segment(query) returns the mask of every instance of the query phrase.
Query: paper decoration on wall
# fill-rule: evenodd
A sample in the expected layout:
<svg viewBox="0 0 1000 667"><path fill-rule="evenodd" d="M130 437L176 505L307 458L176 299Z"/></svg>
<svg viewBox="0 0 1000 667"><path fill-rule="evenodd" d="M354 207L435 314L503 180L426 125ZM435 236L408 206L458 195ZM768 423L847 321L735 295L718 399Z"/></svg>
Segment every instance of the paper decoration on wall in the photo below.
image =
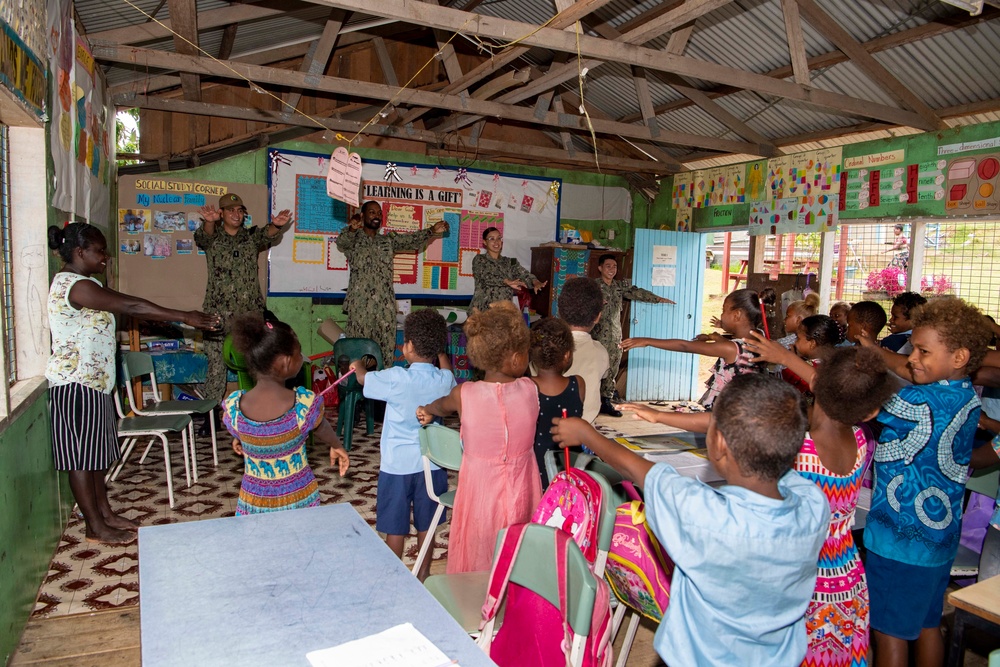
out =
<svg viewBox="0 0 1000 667"><path fill-rule="evenodd" d="M921 202L939 201L944 199L945 191L944 184L947 161L943 159L935 161L906 165L906 185L905 200L907 204L913 204Z"/></svg>
<svg viewBox="0 0 1000 667"><path fill-rule="evenodd" d="M336 236L326 237L327 242L326 255L326 266L327 270L344 271L348 271L348 263L345 255L339 251L336 246Z"/></svg>
<svg viewBox="0 0 1000 667"><path fill-rule="evenodd" d="M410 169L411 173L411 176L415 176L418 174L419 170L417 166L415 165L411 165Z"/></svg>
<svg viewBox="0 0 1000 667"><path fill-rule="evenodd" d="M400 183L402 180L398 173L397 167L394 163L390 162L385 165L385 170L383 178L386 182L394 180Z"/></svg>
<svg viewBox="0 0 1000 667"><path fill-rule="evenodd" d="M293 259L296 263L309 264L325 264L326 260L325 258L326 242L325 238L321 236L314 236L296 235L293 241Z"/></svg>
<svg viewBox="0 0 1000 667"><path fill-rule="evenodd" d="M163 235L149 234L145 234L143 238L143 254L154 259L168 257L172 256L172 245L169 238Z"/></svg>
<svg viewBox="0 0 1000 667"><path fill-rule="evenodd" d="M954 159L948 164L947 170L946 199L945 204L946 210L953 211L973 210L977 213L996 212L1000 206L1000 154L986 154Z"/></svg>
<svg viewBox="0 0 1000 667"><path fill-rule="evenodd" d="M470 188L474 185L469 177L466 168L459 168L455 177L454 178L454 182L465 186Z"/></svg>
<svg viewBox="0 0 1000 667"><path fill-rule="evenodd" d="M314 176L298 173L294 176L295 184L295 204L293 214L295 218L295 234L338 234L348 225L347 204L343 201L329 196L329 177ZM332 165L336 160L330 160Z"/></svg>
<svg viewBox="0 0 1000 667"><path fill-rule="evenodd" d="M327 193L329 197L345 202L350 205L356 207L360 205L359 196L362 168L362 161L360 155L356 153L349 153L345 147L339 147L333 151L329 163L329 169L326 180ZM272 164L278 164L277 159Z"/></svg>
<svg viewBox="0 0 1000 667"><path fill-rule="evenodd" d="M119 234L137 234L150 231L150 222L152 215L150 209L118 209L119 229Z"/></svg>

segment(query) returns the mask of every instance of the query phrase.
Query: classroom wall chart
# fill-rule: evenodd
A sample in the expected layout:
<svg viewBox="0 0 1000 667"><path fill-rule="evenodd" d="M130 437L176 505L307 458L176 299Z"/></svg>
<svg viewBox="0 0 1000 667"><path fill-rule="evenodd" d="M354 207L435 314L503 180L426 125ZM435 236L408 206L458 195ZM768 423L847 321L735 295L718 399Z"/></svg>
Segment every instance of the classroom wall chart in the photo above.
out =
<svg viewBox="0 0 1000 667"><path fill-rule="evenodd" d="M473 257L480 252L483 230L496 226L504 235L503 255L515 257L526 267L530 266L530 247L556 239L560 214L561 180L426 164L397 163L371 160L362 162L361 201L374 200L382 205L384 231L409 232L427 228L442 220L449 222L450 232L446 238L436 239L423 251L396 254L394 266L395 291L399 297L440 297L449 299L471 297L474 287L471 267ZM269 252L269 296L319 296L342 297L348 283L350 266L336 247L336 238L346 227L354 209L326 195L326 179L330 155L277 150L268 151L270 211L292 210L295 228L286 233L284 241Z"/></svg>

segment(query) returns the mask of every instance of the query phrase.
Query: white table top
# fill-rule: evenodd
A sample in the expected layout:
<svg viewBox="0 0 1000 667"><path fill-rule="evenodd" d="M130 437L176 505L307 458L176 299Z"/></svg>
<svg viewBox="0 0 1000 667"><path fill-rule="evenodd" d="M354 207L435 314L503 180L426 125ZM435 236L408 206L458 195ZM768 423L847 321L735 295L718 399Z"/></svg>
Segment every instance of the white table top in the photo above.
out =
<svg viewBox="0 0 1000 667"><path fill-rule="evenodd" d="M335 646L409 621L451 659L457 659L463 667L494 665L348 503L250 516L234 517L141 528L139 534L141 638L143 667L215 665L266 666L307 665L306 652Z"/></svg>

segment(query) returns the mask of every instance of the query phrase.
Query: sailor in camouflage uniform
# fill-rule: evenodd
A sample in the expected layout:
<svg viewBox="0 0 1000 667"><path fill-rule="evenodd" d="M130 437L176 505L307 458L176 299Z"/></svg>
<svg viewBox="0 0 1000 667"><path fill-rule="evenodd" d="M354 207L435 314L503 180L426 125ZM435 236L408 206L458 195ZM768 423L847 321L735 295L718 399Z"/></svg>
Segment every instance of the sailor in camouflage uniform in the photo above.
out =
<svg viewBox="0 0 1000 667"><path fill-rule="evenodd" d="M536 294L549 283L539 280L520 265L517 259L501 256L503 245L502 233L495 227L489 227L482 233L483 243L487 253L474 256L472 263L472 271L475 283L474 294L469 307L470 312L487 310L492 303L502 301L510 301L518 289L532 289Z"/></svg>
<svg viewBox="0 0 1000 667"><path fill-rule="evenodd" d="M608 350L610 367L601 384L601 413L617 417L622 413L613 407L612 402L620 402L615 387L622 351L619 346L622 339L621 316L624 299L653 303L675 303L668 299L660 297L649 291L632 285L626 280L614 280L618 268L615 256L611 254L604 254L599 259L598 267L600 275L598 282L604 298L604 304L601 316L591 333L592 337L603 345Z"/></svg>
<svg viewBox="0 0 1000 667"><path fill-rule="evenodd" d="M194 242L206 254L208 278L203 307L205 312L218 314L222 320L221 334L205 340L205 350L208 360L208 367L205 394L205 398L224 400L227 381L227 370L222 358L223 340L234 317L247 313L263 313L265 306L258 279L258 254L279 242L281 229L291 221L291 212L286 208L272 218L267 226L244 228L246 209L239 195L229 193L220 198L219 207L207 206L200 208L205 224L194 233Z"/></svg>
<svg viewBox="0 0 1000 667"><path fill-rule="evenodd" d="M336 241L337 248L347 257L350 272L344 307L347 317L345 334L349 337L369 338L377 343L382 352L384 366L392 366L396 340L396 301L393 286L393 257L396 253L421 250L438 234L447 234L448 224L441 220L430 228L411 233L390 232L383 235L378 234L382 221L381 206L373 200L362 205L361 221L352 221L350 229L340 234Z"/></svg>

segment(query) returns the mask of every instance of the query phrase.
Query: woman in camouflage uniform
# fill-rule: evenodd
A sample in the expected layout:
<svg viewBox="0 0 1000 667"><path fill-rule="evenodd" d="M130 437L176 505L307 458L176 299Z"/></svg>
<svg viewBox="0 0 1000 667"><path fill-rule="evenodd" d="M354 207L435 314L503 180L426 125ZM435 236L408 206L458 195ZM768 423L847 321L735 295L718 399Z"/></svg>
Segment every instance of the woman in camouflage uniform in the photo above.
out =
<svg viewBox="0 0 1000 667"><path fill-rule="evenodd" d="M649 291L632 285L626 280L614 280L618 268L615 256L611 254L604 254L599 259L598 269L600 276L598 281L604 298L602 314L591 334L593 338L602 344L608 350L610 367L601 384L601 413L619 417L623 414L613 407L612 402L621 402L615 389L616 380L622 355L619 345L622 339L621 316L624 299L653 303L675 303Z"/></svg>
<svg viewBox="0 0 1000 667"><path fill-rule="evenodd" d="M223 339L233 318L244 313L264 313L265 305L258 279L258 254L279 242L281 229L291 221L291 213L287 208L271 218L269 224L263 227L244 227L246 209L239 195L229 193L220 198L218 208L211 206L202 207L200 211L205 224L194 233L194 242L205 254L208 266L208 278L203 307L204 312L217 314L221 317L223 328L220 335L205 339L205 347L208 363L205 398L223 401L227 382L227 371L222 358Z"/></svg>
<svg viewBox="0 0 1000 667"><path fill-rule="evenodd" d="M487 310L491 303L511 300L516 290L522 288L531 289L536 293L547 285L547 282L541 282L521 266L515 258L502 257L503 238L499 230L493 226L483 231L482 239L487 252L473 257L472 268L475 284L474 293L469 310Z"/></svg>
<svg viewBox="0 0 1000 667"><path fill-rule="evenodd" d="M393 257L396 253L421 250L438 234L448 234L448 225L442 220L430 228L411 233L390 232L383 235L377 234L383 222L380 204L374 201L363 203L361 219L351 220L349 229L338 236L336 241L337 249L346 256L350 269L349 280L343 308L347 315L346 336L369 338L378 344L382 352L384 365L391 366L394 356L396 337L396 303L393 285Z"/></svg>

